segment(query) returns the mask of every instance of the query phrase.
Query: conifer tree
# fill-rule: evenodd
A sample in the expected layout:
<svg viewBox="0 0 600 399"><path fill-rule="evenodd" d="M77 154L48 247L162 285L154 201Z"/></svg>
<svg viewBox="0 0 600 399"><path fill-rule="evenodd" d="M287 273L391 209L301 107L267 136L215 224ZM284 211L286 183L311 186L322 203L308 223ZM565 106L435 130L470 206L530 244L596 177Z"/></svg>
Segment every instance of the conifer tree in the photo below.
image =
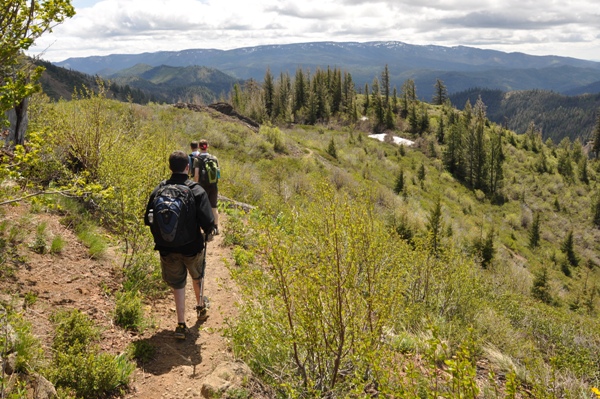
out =
<svg viewBox="0 0 600 399"><path fill-rule="evenodd" d="M425 179L426 175L426 171L424 163L421 163L421 165L418 171L417 177L422 183Z"/></svg>
<svg viewBox="0 0 600 399"><path fill-rule="evenodd" d="M430 244L430 251L435 255L438 253L442 236L443 226L443 219L440 196L438 196L435 201L434 206L431 210L427 218L428 222L427 224L427 228Z"/></svg>
<svg viewBox="0 0 600 399"><path fill-rule="evenodd" d="M464 135L463 130L464 128L462 123L459 122L451 124L448 130L447 143L443 156L444 167L455 177L461 181L464 177L464 162L463 149Z"/></svg>
<svg viewBox="0 0 600 399"><path fill-rule="evenodd" d="M327 149L327 153L334 158L337 159L337 151L335 143L334 138L332 137L329 144Z"/></svg>
<svg viewBox="0 0 600 399"><path fill-rule="evenodd" d="M539 300L549 305L553 301L551 293L548 275L547 269L545 268L536 274L531 290L531 293L534 298Z"/></svg>
<svg viewBox="0 0 600 399"><path fill-rule="evenodd" d="M363 107L363 115L367 116L369 114L370 102L370 94L369 87L367 83L365 83L364 92L364 97L363 95L364 100Z"/></svg>
<svg viewBox="0 0 600 399"><path fill-rule="evenodd" d="M502 143L502 131L500 130L492 134L492 138L490 143L489 160L489 177L488 190L491 195L495 195L499 190L504 176L503 171L503 164L505 160Z"/></svg>
<svg viewBox="0 0 600 399"><path fill-rule="evenodd" d="M444 120L443 116L440 116L436 134L437 142L441 144L445 143L444 142L444 137L445 131Z"/></svg>
<svg viewBox="0 0 600 399"><path fill-rule="evenodd" d="M561 245L561 250L566 256L568 263L573 266L577 266L579 261L578 257L576 255L574 249L574 245L573 232L571 229L567 234L564 241Z"/></svg>
<svg viewBox="0 0 600 399"><path fill-rule="evenodd" d="M383 103L384 107L387 107L390 103L390 79L388 65L386 64L383 72L382 73L381 89L383 96Z"/></svg>
<svg viewBox="0 0 600 399"><path fill-rule="evenodd" d="M379 82L377 78L375 78L372 85L371 106L374 113L377 126L383 126L385 122L385 110L382 97L380 91Z"/></svg>
<svg viewBox="0 0 600 399"><path fill-rule="evenodd" d="M465 162L467 170L467 182L471 188L485 190L485 178L487 174L486 167L485 129L485 123L486 119L485 110L485 106L480 96L473 110L474 116L473 125L468 128L467 133L467 137L465 141Z"/></svg>
<svg viewBox="0 0 600 399"><path fill-rule="evenodd" d="M534 217L529 234L529 248L533 249L538 247L540 242L540 212L537 212Z"/></svg>
<svg viewBox="0 0 600 399"><path fill-rule="evenodd" d="M307 83L303 72L301 68L298 68L296 71L294 85L294 101L293 110L295 114L301 109L307 105Z"/></svg>
<svg viewBox="0 0 600 399"><path fill-rule="evenodd" d="M394 191L397 195L404 191L405 185L404 177L404 173L403 169L401 169L398 175L395 184Z"/></svg>
<svg viewBox="0 0 600 399"><path fill-rule="evenodd" d="M435 105L443 105L446 101L448 97L447 92L446 86L444 84L440 79L437 79L434 88L435 88L434 92L433 103Z"/></svg>
<svg viewBox="0 0 600 399"><path fill-rule="evenodd" d="M579 166L579 180L585 184L589 184L588 167L588 161L587 157L583 156L581 160Z"/></svg>
<svg viewBox="0 0 600 399"><path fill-rule="evenodd" d="M272 76L269 68L267 68L264 79L263 87L264 105L266 114L270 120L273 114L275 98L273 77Z"/></svg>

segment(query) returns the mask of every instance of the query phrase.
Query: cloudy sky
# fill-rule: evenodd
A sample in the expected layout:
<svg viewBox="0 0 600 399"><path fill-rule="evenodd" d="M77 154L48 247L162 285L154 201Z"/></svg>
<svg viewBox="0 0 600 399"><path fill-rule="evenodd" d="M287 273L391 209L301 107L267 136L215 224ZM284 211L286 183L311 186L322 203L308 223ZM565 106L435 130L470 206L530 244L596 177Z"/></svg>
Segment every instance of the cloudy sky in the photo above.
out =
<svg viewBox="0 0 600 399"><path fill-rule="evenodd" d="M594 0L387 0L372 1L352 0L71 0L78 14L55 28L53 33L44 35L29 52L32 56L43 52L42 58L52 61L61 61L67 58L124 53L137 53L198 48L228 49L269 44L280 44L319 41L400 41L411 44L433 44L443 46L460 45L511 52L521 52L533 55L558 55L600 61L600 5Z"/></svg>

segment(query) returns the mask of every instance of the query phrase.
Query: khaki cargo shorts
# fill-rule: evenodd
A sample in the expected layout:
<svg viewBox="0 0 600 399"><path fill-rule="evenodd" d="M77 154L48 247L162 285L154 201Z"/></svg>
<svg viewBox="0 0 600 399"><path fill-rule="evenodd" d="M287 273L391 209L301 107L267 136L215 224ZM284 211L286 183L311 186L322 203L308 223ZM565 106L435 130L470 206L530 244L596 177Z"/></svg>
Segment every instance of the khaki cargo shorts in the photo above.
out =
<svg viewBox="0 0 600 399"><path fill-rule="evenodd" d="M173 289L180 289L185 287L188 272L192 279L199 279L203 274L202 265L203 267L203 250L197 254L192 256L188 256L178 253L168 253L160 254L162 277L165 282Z"/></svg>

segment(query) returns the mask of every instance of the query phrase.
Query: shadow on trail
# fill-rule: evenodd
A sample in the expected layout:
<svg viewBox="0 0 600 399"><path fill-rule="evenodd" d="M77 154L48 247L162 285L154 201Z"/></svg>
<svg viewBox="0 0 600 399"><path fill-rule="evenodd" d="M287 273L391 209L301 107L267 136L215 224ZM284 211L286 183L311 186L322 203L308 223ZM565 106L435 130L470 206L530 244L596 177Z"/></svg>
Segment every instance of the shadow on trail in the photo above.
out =
<svg viewBox="0 0 600 399"><path fill-rule="evenodd" d="M196 376L196 366L202 363L201 346L199 340L200 336L199 329L202 322L196 322L196 324L189 327L189 331L185 340L180 340L174 337L174 330L168 330L164 329L157 332L149 338L137 340L137 342L149 345L156 350L153 357L150 361L142 362L138 361L138 366L146 372L156 375L161 375L171 372L173 368L180 366L191 366L193 370L191 377Z"/></svg>

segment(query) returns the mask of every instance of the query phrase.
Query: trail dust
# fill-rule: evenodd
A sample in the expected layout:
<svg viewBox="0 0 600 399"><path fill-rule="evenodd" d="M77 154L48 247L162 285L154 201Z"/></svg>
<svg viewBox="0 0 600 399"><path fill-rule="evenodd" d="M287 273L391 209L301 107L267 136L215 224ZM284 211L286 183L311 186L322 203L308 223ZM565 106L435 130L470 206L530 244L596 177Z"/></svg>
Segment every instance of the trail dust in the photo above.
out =
<svg viewBox="0 0 600 399"><path fill-rule="evenodd" d="M77 308L89 315L102 330L101 349L114 355L124 352L129 344L142 339L156 349L152 360L137 366L126 398L182 398L225 397L228 389L238 389L252 397L271 397L243 363L236 362L223 332L227 320L236 318L235 303L239 300L237 287L231 278L226 264L233 265L231 249L223 245L223 233L208 244L204 294L210 299L209 318L202 323L198 322L194 308L196 304L190 278L186 287L186 321L190 330L185 341L173 337L176 320L174 301L171 293L145 306L145 316L154 325L139 333L128 332L114 325L113 319L115 303L114 293L121 287L118 279L121 262L117 249L110 249L98 260L90 259L87 249L70 230L61 224L58 216L44 213L29 213L29 206L22 204L9 209L1 219L7 220L8 225L32 226L22 230L19 248L21 262L14 265L15 275L0 279L0 302L20 301L26 318L32 323L32 333L42 341L47 356L51 353L53 329L48 317L58 309ZM58 254L39 254L31 250L36 235L36 226L45 223L48 240L61 235L67 246ZM25 295L36 298L35 303L25 306ZM226 225L226 215L220 214L220 228Z"/></svg>

